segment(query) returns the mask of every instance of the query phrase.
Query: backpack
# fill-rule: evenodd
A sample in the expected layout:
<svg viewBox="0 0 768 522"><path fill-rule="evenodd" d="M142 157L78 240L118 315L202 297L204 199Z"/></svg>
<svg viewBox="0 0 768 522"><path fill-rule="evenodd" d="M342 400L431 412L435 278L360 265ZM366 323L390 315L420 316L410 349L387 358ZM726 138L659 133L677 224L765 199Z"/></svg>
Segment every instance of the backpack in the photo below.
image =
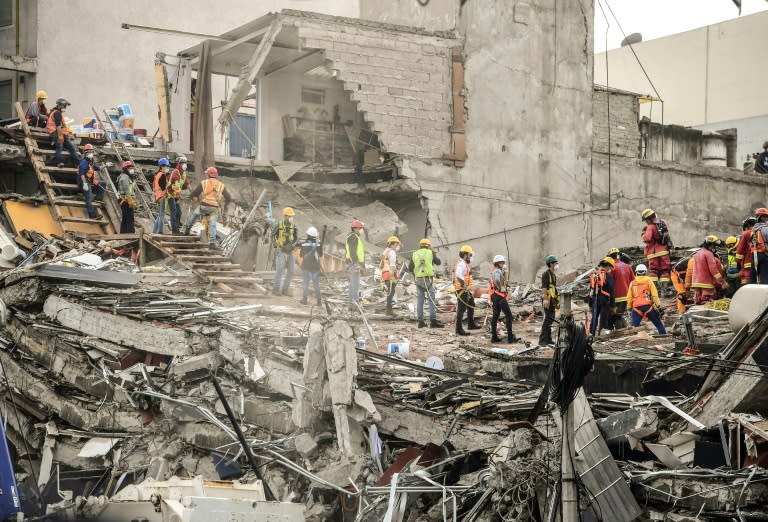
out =
<svg viewBox="0 0 768 522"><path fill-rule="evenodd" d="M667 225L663 221L659 220L656 224L658 230L661 238L661 243L669 248L673 248L673 244L669 233Z"/></svg>

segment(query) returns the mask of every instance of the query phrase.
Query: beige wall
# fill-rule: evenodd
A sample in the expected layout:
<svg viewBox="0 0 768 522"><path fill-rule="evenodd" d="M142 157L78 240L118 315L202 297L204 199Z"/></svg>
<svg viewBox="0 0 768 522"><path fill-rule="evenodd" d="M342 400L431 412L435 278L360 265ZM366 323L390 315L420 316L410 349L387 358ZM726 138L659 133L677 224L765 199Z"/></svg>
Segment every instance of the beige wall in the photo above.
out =
<svg viewBox="0 0 768 522"><path fill-rule="evenodd" d="M637 44L634 49L664 101L665 123L695 126L768 114L768 98L765 94L765 85L768 81L768 70L761 66L764 52L768 47L768 12L762 12L710 26ZM652 95L652 89L628 47L608 51L608 82L611 87ZM594 79L597 84L606 84L605 52L595 55ZM653 121L660 121L660 107L655 103ZM644 105L641 114L647 114L649 105Z"/></svg>
<svg viewBox="0 0 768 522"><path fill-rule="evenodd" d="M360 0L360 18L399 25L425 28L431 31L455 29L458 17L459 9L459 0L430 0L424 7L416 0Z"/></svg>

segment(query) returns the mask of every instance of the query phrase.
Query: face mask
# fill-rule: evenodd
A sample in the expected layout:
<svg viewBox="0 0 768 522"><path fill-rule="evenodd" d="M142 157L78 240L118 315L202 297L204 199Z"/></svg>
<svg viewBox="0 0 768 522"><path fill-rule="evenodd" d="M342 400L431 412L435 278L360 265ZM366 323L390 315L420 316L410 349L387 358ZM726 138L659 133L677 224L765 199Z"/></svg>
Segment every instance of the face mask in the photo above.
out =
<svg viewBox="0 0 768 522"><path fill-rule="evenodd" d="M90 160L93 159L94 155L93 153L87 153L85 157Z"/></svg>
<svg viewBox="0 0 768 522"><path fill-rule="evenodd" d="M135 173L135 169L128 169L128 174L130 175L134 175Z"/></svg>
<svg viewBox="0 0 768 522"><path fill-rule="evenodd" d="M394 248L395 251L398 252L399 252L401 247L400 245L396 245Z"/></svg>
<svg viewBox="0 0 768 522"><path fill-rule="evenodd" d="M167 173L169 171L169 167L164 167L166 166L162 167L162 169L161 169L163 173Z"/></svg>
<svg viewBox="0 0 768 522"><path fill-rule="evenodd" d="M293 223L294 222L294 218L292 217L288 217L288 219L287 219L289 223Z"/></svg>
<svg viewBox="0 0 768 522"><path fill-rule="evenodd" d="M184 171L188 170L187 169L187 164L182 164L181 166L181 170Z"/></svg>
<svg viewBox="0 0 768 522"><path fill-rule="evenodd" d="M553 267L553 271L555 271L555 272L559 270L559 264L555 264Z"/></svg>

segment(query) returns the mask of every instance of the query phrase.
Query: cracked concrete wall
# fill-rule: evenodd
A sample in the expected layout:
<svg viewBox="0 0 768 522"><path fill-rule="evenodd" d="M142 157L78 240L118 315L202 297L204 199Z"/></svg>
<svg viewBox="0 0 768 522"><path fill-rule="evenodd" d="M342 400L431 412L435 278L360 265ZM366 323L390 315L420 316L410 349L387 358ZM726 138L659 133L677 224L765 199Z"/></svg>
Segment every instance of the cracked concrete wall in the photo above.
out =
<svg viewBox="0 0 768 522"><path fill-rule="evenodd" d="M445 242L464 241L476 250L475 264L491 259L495 253L512 254L509 265L512 277L532 281L546 254L572 251L574 259L586 260L590 222L582 212L589 207L589 181L592 140L592 60L593 2L541 2L477 0L463 5L459 28L465 38L466 137L468 158L461 170L437 161L404 160L403 175L415 178L426 201L434 236ZM460 245L454 244L443 255L452 263Z"/></svg>

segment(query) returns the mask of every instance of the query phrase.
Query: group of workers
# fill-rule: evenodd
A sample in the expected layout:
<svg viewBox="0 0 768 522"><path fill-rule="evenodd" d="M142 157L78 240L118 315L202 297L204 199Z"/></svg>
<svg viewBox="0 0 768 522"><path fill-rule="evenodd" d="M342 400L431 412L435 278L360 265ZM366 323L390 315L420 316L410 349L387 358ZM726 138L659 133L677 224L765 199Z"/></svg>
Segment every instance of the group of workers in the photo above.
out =
<svg viewBox="0 0 768 522"><path fill-rule="evenodd" d="M49 164L53 166L63 166L62 154L64 147L69 152L72 166L78 168L81 161L75 145L69 137L69 130L64 117L64 112L70 104L65 98L58 98L53 108L49 110L46 105L47 95L45 91L41 90L36 93L36 100L30 103L25 113L28 126L46 129L52 140L52 144L55 148L55 153Z"/></svg>

